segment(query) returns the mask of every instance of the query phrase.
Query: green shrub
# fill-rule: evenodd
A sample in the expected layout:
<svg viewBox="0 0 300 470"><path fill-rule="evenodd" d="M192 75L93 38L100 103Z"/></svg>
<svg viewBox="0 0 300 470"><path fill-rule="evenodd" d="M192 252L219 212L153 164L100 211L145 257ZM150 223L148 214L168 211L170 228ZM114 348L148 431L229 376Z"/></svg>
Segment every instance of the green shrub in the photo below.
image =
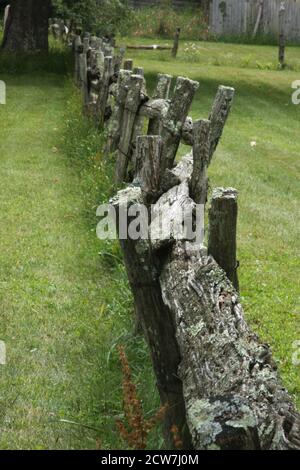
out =
<svg viewBox="0 0 300 470"><path fill-rule="evenodd" d="M159 6L153 6L135 10L133 14L120 24L120 33L126 35L132 34L134 36L153 37L172 38L177 27L181 27L181 37L184 39L190 39L194 40L203 39L207 39L209 35L209 29L203 13L201 9L189 9L179 10L172 8L171 4L169 0L161 2Z"/></svg>
<svg viewBox="0 0 300 470"><path fill-rule="evenodd" d="M111 36L119 31L121 23L123 24L132 13L128 6L126 0L53 0L52 17L57 17L70 20L73 25L80 26L86 31L100 35L106 35Z"/></svg>

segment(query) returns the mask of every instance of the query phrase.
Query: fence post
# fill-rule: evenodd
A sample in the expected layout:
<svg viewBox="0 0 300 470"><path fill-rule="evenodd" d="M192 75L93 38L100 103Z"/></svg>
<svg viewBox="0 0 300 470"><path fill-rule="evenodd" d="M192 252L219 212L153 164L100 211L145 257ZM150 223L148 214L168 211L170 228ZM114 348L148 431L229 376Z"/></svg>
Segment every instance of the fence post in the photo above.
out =
<svg viewBox="0 0 300 470"><path fill-rule="evenodd" d="M199 120L194 122L193 127L193 169L190 187L191 196L197 204L201 204L205 205L207 200L208 181L207 174L207 168L209 159L210 143L210 132L211 124L209 120Z"/></svg>
<svg viewBox="0 0 300 470"><path fill-rule="evenodd" d="M104 68L103 75L100 80L101 82L97 103L97 115L96 117L99 127L102 127L104 122L105 116L106 106L108 98L109 92L110 81L113 74L113 59L110 55L104 58Z"/></svg>
<svg viewBox="0 0 300 470"><path fill-rule="evenodd" d="M87 55L86 51L84 44L83 46L79 46L79 65L80 83L82 91L83 99L83 106L85 112L89 103L88 79Z"/></svg>
<svg viewBox="0 0 300 470"><path fill-rule="evenodd" d="M199 83L183 77L178 77L176 83L174 94L172 99L166 116L162 117L162 129L161 134L163 141L163 152L164 156L163 161L167 168L171 169L173 166L175 158L180 142L182 129L184 124L191 104L196 91L199 87Z"/></svg>
<svg viewBox="0 0 300 470"><path fill-rule="evenodd" d="M211 206L209 213L209 231L208 254L212 255L215 260L219 265L226 272L227 276L233 284L236 289L239 290L239 285L237 272L238 264L236 257L237 216L238 215L237 192L234 188L216 188L213 192Z"/></svg>
<svg viewBox="0 0 300 470"><path fill-rule="evenodd" d="M131 72L123 69L121 69L119 73L115 97L115 104L113 110L112 115L109 121L108 128L108 136L107 143L105 148L105 152L108 153L114 152L117 148L119 143L120 138L123 119L124 108L128 90L128 85L130 81Z"/></svg>
<svg viewBox="0 0 300 470"><path fill-rule="evenodd" d="M286 44L285 29L285 2L281 2L279 12L279 63L282 69L283 68L285 67L285 48Z"/></svg>
<svg viewBox="0 0 300 470"><path fill-rule="evenodd" d="M235 92L234 88L224 86L220 85L218 89L212 108L209 118L211 122L210 145L210 151L209 164L216 149L222 135L224 127L228 117L233 102L234 92Z"/></svg>
<svg viewBox="0 0 300 470"><path fill-rule="evenodd" d="M137 155L135 166L135 182L139 182L142 192L147 203L150 203L153 198L155 200L160 188L162 175L161 168L161 159L162 141L160 136L138 136L136 145Z"/></svg>
<svg viewBox="0 0 300 470"><path fill-rule="evenodd" d="M169 95L172 78L172 75L162 74L158 74L157 82L155 90L152 99L168 99ZM154 119L149 119L148 130L147 135L160 135L161 131L161 118L152 118Z"/></svg>
<svg viewBox="0 0 300 470"><path fill-rule="evenodd" d="M74 40L74 44L75 62L75 82L78 86L80 82L80 77L79 58L79 54L81 53L80 46L82 45L81 36L77 34Z"/></svg>
<svg viewBox="0 0 300 470"><path fill-rule="evenodd" d="M131 59L126 59L125 61L124 59L123 69L126 70L133 71L133 60Z"/></svg>
<svg viewBox="0 0 300 470"><path fill-rule="evenodd" d="M184 449L191 449L191 444L189 431L186 423L186 416L183 395L182 384L178 377L178 370L180 359L177 341L175 337L174 324L169 309L163 302L158 273L156 269L157 261L153 258L149 240L139 239L135 240L127 236L120 240L126 268L135 303L135 310L141 322L144 334L149 347L162 405L167 406L164 418L164 435L167 448L174 448L173 436L171 430L174 425L178 429ZM126 219L128 228L132 220L128 213L130 207L134 204L142 204L149 198L147 192L149 188L151 193L159 184L162 167L160 163L162 158L160 136L143 136L138 139L138 160L142 165L139 174L141 178L147 177L145 181L140 181L143 186L143 192L139 186L132 186L118 193L116 197L111 201L117 212L117 220L119 220L121 211L123 216L127 214ZM154 173L148 174L149 170Z"/></svg>
<svg viewBox="0 0 300 470"><path fill-rule="evenodd" d="M172 51L172 57L176 58L178 52L179 42L180 35L181 29L178 27L176 30Z"/></svg>
<svg viewBox="0 0 300 470"><path fill-rule="evenodd" d="M137 116L137 111L141 102L141 95L144 84L144 77L137 75L132 75L130 79L128 92L125 103L122 121L121 135L117 155L116 172L115 177L116 183L120 183L126 180L128 164L131 158L132 152L131 146L136 118Z"/></svg>

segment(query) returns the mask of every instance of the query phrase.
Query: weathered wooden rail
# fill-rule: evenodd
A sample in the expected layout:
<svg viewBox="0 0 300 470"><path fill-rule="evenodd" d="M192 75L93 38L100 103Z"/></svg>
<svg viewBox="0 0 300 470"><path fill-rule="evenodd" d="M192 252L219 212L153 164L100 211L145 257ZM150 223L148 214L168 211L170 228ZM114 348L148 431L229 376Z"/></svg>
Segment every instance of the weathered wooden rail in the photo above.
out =
<svg viewBox="0 0 300 470"><path fill-rule="evenodd" d="M136 316L148 344L162 404L167 405L164 426L164 434L167 447L173 447L171 428L175 425L180 432L184 449L300 450L300 418L287 392L282 385L268 345L261 342L246 324L239 298L236 251L237 191L232 188L216 188L213 192L209 213L208 248L185 234L178 239L176 228L183 208L194 222L198 207L204 207L207 201L208 185L207 171L221 137L233 101L234 89L220 86L207 119L193 120L187 115L200 83L179 76L170 96L171 75L160 74L152 97L148 97L142 69L133 70L132 62L126 62L126 69L120 67L122 58L113 56L107 45L96 38L75 39L75 78L82 88L85 112L91 113L98 125L105 128L107 134L106 157L116 159L116 183L128 183L127 188L118 192L111 202L118 214L125 211L129 226L132 220L131 208L135 203L152 210L148 218L147 237L135 239L122 236L120 240L127 272L134 299ZM192 147L191 151L176 164L176 154L181 141ZM166 237L158 235L162 221L169 224L170 229Z"/></svg>
<svg viewBox="0 0 300 470"><path fill-rule="evenodd" d="M166 46L154 44L150 45L126 45L126 49L131 50L132 50L157 51L155 50L161 51L170 50L171 52L172 57L176 58L178 53L180 36L181 29L177 26L174 36L173 46ZM116 49L119 46L115 46Z"/></svg>

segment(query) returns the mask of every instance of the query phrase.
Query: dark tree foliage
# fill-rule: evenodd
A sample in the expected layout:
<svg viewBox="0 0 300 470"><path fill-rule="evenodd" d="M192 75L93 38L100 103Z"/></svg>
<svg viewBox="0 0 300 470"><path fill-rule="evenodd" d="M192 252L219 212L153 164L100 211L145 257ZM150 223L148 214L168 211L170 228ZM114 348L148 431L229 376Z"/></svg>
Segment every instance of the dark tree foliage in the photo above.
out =
<svg viewBox="0 0 300 470"><path fill-rule="evenodd" d="M10 13L6 25L2 44L2 48L8 51L15 52L27 52L48 51L48 20L50 12L50 0L12 0L9 2L10 6Z"/></svg>
<svg viewBox="0 0 300 470"><path fill-rule="evenodd" d="M52 0L52 17L57 17L62 18L71 22L71 27L80 26L85 30L100 35L109 35L117 32L120 24L124 24L124 20L131 14L131 10L128 8L126 0Z"/></svg>

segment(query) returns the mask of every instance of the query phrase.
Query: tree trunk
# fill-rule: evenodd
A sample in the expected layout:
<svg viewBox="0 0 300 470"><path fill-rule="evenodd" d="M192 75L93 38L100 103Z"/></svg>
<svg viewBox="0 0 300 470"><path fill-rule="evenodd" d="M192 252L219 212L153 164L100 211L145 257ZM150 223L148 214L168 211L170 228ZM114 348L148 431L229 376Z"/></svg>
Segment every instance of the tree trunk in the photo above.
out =
<svg viewBox="0 0 300 470"><path fill-rule="evenodd" d="M6 26L5 33L2 44L2 49L13 52L27 52L48 51L48 21L50 9L50 0L12 0L8 22Z"/></svg>

